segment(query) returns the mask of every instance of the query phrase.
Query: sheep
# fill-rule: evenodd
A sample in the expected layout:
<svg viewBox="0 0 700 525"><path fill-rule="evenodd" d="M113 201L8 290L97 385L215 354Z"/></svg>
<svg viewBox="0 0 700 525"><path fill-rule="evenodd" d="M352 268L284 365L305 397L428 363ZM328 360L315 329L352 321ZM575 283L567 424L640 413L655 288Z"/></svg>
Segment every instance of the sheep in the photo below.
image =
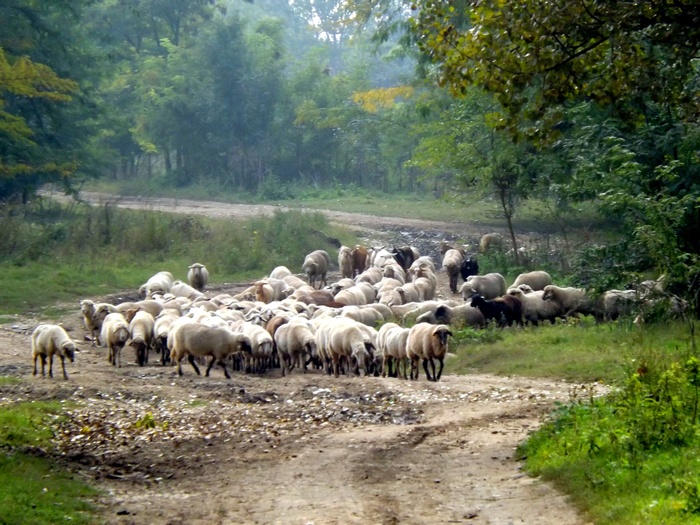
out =
<svg viewBox="0 0 700 525"><path fill-rule="evenodd" d="M461 323L465 326L482 327L485 325L486 321L484 316L479 309L467 304L461 304L457 306L450 306L446 304L442 304L433 311L429 311L419 315L416 319L416 323L445 324Z"/></svg>
<svg viewBox="0 0 700 525"><path fill-rule="evenodd" d="M114 366L121 367L121 351L130 337L129 326L124 316L120 313L109 313L104 319L102 326L101 333L102 338L108 348L108 362Z"/></svg>
<svg viewBox="0 0 700 525"><path fill-rule="evenodd" d="M300 278L295 275L290 275L282 278L282 280L291 288L297 290L305 286L309 286L307 282Z"/></svg>
<svg viewBox="0 0 700 525"><path fill-rule="evenodd" d="M464 257L463 253L455 249L449 249L444 255L442 263L445 271L448 276L449 280L450 291L453 293L457 293L457 283L458 277L463 260L464 262Z"/></svg>
<svg viewBox="0 0 700 525"><path fill-rule="evenodd" d="M406 353L411 362L411 380L417 380L419 373L418 361L422 359L425 372L428 380L432 380L436 382L440 379L444 365L444 358L448 350L448 337L453 335L447 326L441 325L436 326L423 323L415 325L410 329L407 340ZM436 375L434 359L437 359L440 366ZM430 363L432 371L432 378L428 368L428 363Z"/></svg>
<svg viewBox="0 0 700 525"><path fill-rule="evenodd" d="M465 282L470 276L474 276L478 275L479 271L479 267L478 262L471 257L467 257L462 263L460 267L460 274Z"/></svg>
<svg viewBox="0 0 700 525"><path fill-rule="evenodd" d="M438 247L441 255L444 257L447 251L452 250L456 250L460 252L464 256L466 255L465 250L463 247L458 246L451 244L444 240L443 240L438 243Z"/></svg>
<svg viewBox="0 0 700 525"><path fill-rule="evenodd" d="M190 286L202 293L207 284L209 277L208 269L202 263L194 263L188 267L187 280Z"/></svg>
<svg viewBox="0 0 700 525"><path fill-rule="evenodd" d="M276 279L283 279L293 275L291 271L285 266L277 266L270 273L269 277Z"/></svg>
<svg viewBox="0 0 700 525"><path fill-rule="evenodd" d="M416 269L413 273L413 283L417 285L423 294L423 300L430 300L434 299L437 289L438 280L437 276L430 266L424 265ZM426 283L422 280L427 280L427 283Z"/></svg>
<svg viewBox="0 0 700 525"><path fill-rule="evenodd" d="M113 305L106 303L95 303L91 300L85 299L80 302L81 311L86 329L90 331L91 337L91 346L100 346L100 331L104 317L109 313L118 311ZM98 309L104 313L99 316L96 316Z"/></svg>
<svg viewBox="0 0 700 525"><path fill-rule="evenodd" d="M355 277L355 282L358 284L364 282L373 285L379 282L383 278L383 273L381 269L375 266L368 268L363 272Z"/></svg>
<svg viewBox="0 0 700 525"><path fill-rule="evenodd" d="M395 323L386 323L379 329L377 339L377 345L383 356L383 367L382 376L396 377L400 376L407 380L407 361L408 357L406 350L408 335L411 329L401 327ZM395 373L392 369L392 363L396 362ZM403 373L402 375L400 369L403 362Z"/></svg>
<svg viewBox="0 0 700 525"><path fill-rule="evenodd" d="M400 284L405 284L406 280L405 272L403 268L397 263L393 262L389 262L382 267L382 272L383 278L390 278L396 280L400 282Z"/></svg>
<svg viewBox="0 0 700 525"><path fill-rule="evenodd" d="M466 301L475 295L480 295L486 299L491 300L503 296L506 292L506 283L504 277L500 274L495 272L479 276L471 276L468 281L463 284L459 289L464 301Z"/></svg>
<svg viewBox="0 0 700 525"><path fill-rule="evenodd" d="M34 368L33 375L37 376L37 359L41 358L41 375L45 378L45 367L47 356L49 361L49 377L53 379L53 358L55 354L60 357L64 380L68 380L68 376L65 368L65 359L67 358L72 364L74 361L74 356L77 349L75 343L61 326L53 324L40 324L35 328L31 338L31 345Z"/></svg>
<svg viewBox="0 0 700 525"><path fill-rule="evenodd" d="M154 319L153 337L153 341L156 351L160 353L162 366L164 366L170 361L170 352L167 346L167 338L169 330L172 325L180 316L179 311L171 309L165 309Z"/></svg>
<svg viewBox="0 0 700 525"><path fill-rule="evenodd" d="M288 283L281 279L270 278L264 279L270 287L271 286L273 290L273 300L277 301L281 301L292 295L295 289L287 284Z"/></svg>
<svg viewBox="0 0 700 525"><path fill-rule="evenodd" d="M366 269L368 265L368 253L367 248L361 245L355 245L351 252L353 263L353 278L357 275L363 273Z"/></svg>
<svg viewBox="0 0 700 525"><path fill-rule="evenodd" d="M346 318L331 318L323 321L317 330L315 336L318 352L325 359L327 366L331 362L334 376L339 378L339 363L342 357L350 362L354 360L354 370L362 369L367 376L372 347L371 343L367 343L363 334L356 322Z"/></svg>
<svg viewBox="0 0 700 525"><path fill-rule="evenodd" d="M206 297L203 293L188 284L178 280L173 282L170 292L177 297L186 297L191 300L197 300L195 299Z"/></svg>
<svg viewBox="0 0 700 525"><path fill-rule="evenodd" d="M249 356L252 352L250 339L242 333L234 333L226 328L209 327L191 322L180 326L174 333L171 355L171 359L177 363L177 374L182 377L181 361L186 355L197 375L201 375L200 371L195 362L195 357L202 356L211 356L212 358L204 376L209 377L210 371L215 362L220 364L227 379L231 378L224 360L231 355L239 352Z"/></svg>
<svg viewBox="0 0 700 525"><path fill-rule="evenodd" d="M422 267L428 267L432 272L436 272L435 264L430 256L422 256L414 260L414 261L407 271L407 275L412 277L416 270Z"/></svg>
<svg viewBox="0 0 700 525"><path fill-rule="evenodd" d="M342 278L353 278L353 259L352 252L351 248L345 246L341 246L338 253L338 263Z"/></svg>
<svg viewBox="0 0 700 525"><path fill-rule="evenodd" d="M513 321L522 326L522 306L519 299L509 295L505 295L502 297L492 301L486 300L483 296L476 294L471 299L471 306L479 309L487 322L491 320L496 320L500 326L508 325L512 326Z"/></svg>
<svg viewBox="0 0 700 525"><path fill-rule="evenodd" d="M543 290L543 300L555 303L564 316L570 316L574 314L579 313L586 315L595 313L593 302L588 296L585 290L580 288L568 287L563 288L555 285L546 285Z"/></svg>
<svg viewBox="0 0 700 525"><path fill-rule="evenodd" d="M410 302L417 302L423 300L424 292L416 283L409 282L400 287L395 290L400 296L402 300L401 303L404 304Z"/></svg>
<svg viewBox="0 0 700 525"><path fill-rule="evenodd" d="M383 268L388 262L394 261L394 254L385 248L375 248L370 256L370 262L371 266L379 268Z"/></svg>
<svg viewBox="0 0 700 525"><path fill-rule="evenodd" d="M407 271L411 266L416 258L417 258L415 249L410 246L403 246L399 247L394 247L393 250L394 254L394 258L404 271Z"/></svg>
<svg viewBox="0 0 700 525"><path fill-rule="evenodd" d="M129 323L129 330L131 337L129 344L135 351L136 359L139 366L144 366L148 361L148 357L149 351L153 343L153 338L155 322L154 317L149 313L145 311L137 311Z"/></svg>
<svg viewBox="0 0 700 525"><path fill-rule="evenodd" d="M308 325L297 322L285 324L279 327L274 335L274 340L276 345L283 377L288 371L290 374L294 367L303 364L304 373L306 373L306 363L303 358L303 354L307 354L311 358L317 357L316 346L316 340L313 332Z"/></svg>
<svg viewBox="0 0 700 525"><path fill-rule="evenodd" d="M327 286L326 275L330 267L330 258L327 252L323 250L315 250L315 251L307 255L302 265L302 270L307 276L309 283L312 287L315 287L316 278L319 278L320 284L319 289L326 285Z"/></svg>
<svg viewBox="0 0 700 525"><path fill-rule="evenodd" d="M355 320L357 322L367 326L373 327L380 323L384 322L385 320L384 316L378 311L372 308L360 308L356 306L349 306L343 308L341 316Z"/></svg>
<svg viewBox="0 0 700 525"><path fill-rule="evenodd" d="M328 291L335 295L342 290L347 289L355 285L354 279L349 278L343 278L338 281L330 284L323 289Z"/></svg>
<svg viewBox="0 0 700 525"><path fill-rule="evenodd" d="M547 286L552 284L552 278L546 271L533 271L518 275L511 287L512 288L516 288L522 284L526 284L530 286L534 292L542 290Z"/></svg>
<svg viewBox="0 0 700 525"><path fill-rule="evenodd" d="M543 299L544 291L542 290L525 293L521 288L512 288L508 290L508 295L515 297L521 302L523 321L537 326L540 320L549 320L553 325L558 317L563 316L563 311L557 303Z"/></svg>
<svg viewBox="0 0 700 525"><path fill-rule="evenodd" d="M367 298L365 292L361 288L357 286L352 287L341 291L336 294L334 298L334 302L344 305L364 305L368 303Z"/></svg>
<svg viewBox="0 0 700 525"><path fill-rule="evenodd" d="M156 293L164 294L170 292L174 279L172 273L165 271L160 271L148 279L146 283L139 287L139 297L149 298Z"/></svg>
<svg viewBox="0 0 700 525"><path fill-rule="evenodd" d="M502 251L505 244L505 240L501 234L497 233L489 233L482 236L480 240L479 247L479 251L482 253L487 253L491 251Z"/></svg>
<svg viewBox="0 0 700 525"><path fill-rule="evenodd" d="M611 320L615 320L622 315L626 315L631 314L640 301L636 290L610 290L605 292L599 300L597 315L597 319Z"/></svg>
<svg viewBox="0 0 700 525"><path fill-rule="evenodd" d="M273 339L269 332L262 327L248 322L243 322L235 331L243 333L249 339L251 348L250 356L246 356L246 372L264 373L267 369L273 356Z"/></svg>

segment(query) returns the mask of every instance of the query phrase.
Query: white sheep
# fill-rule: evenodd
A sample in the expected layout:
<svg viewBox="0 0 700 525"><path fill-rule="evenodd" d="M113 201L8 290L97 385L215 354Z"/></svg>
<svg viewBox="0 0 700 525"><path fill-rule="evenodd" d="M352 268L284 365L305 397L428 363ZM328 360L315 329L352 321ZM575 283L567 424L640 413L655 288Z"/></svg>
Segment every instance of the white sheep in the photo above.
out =
<svg viewBox="0 0 700 525"><path fill-rule="evenodd" d="M331 363L334 376L339 378L339 366L341 359L346 360L349 367L352 363L355 370L362 369L367 376L369 363L371 359L371 346L366 343L364 335L356 322L346 318L330 318L324 320L317 329L315 336L318 352L326 361Z"/></svg>
<svg viewBox="0 0 700 525"><path fill-rule="evenodd" d="M211 369L215 362L220 364L223 369L227 379L231 378L225 363L226 358L239 352L247 355L251 355L251 344L249 338L241 333L235 333L226 328L210 327L191 322L179 326L175 332L172 343L171 358L177 365L177 374L182 377L181 361L186 356L197 374L201 376L200 371L195 362L195 357L212 356L205 375L208 377Z"/></svg>
<svg viewBox="0 0 700 525"><path fill-rule="evenodd" d="M156 293L161 294L169 293L171 289L174 279L172 273L165 271L160 271L148 279L146 283L139 288L139 296L147 298Z"/></svg>
<svg viewBox="0 0 700 525"><path fill-rule="evenodd" d="M547 285L543 291L543 300L555 303L564 316L570 316L577 313L586 314L594 314L595 310L593 302L588 296L584 289L571 287L561 287L554 285Z"/></svg>
<svg viewBox="0 0 700 525"><path fill-rule="evenodd" d="M208 283L209 275L207 268L203 264L199 263L194 263L188 267L188 271L187 278L189 285L198 291L202 292Z"/></svg>
<svg viewBox="0 0 700 525"><path fill-rule="evenodd" d="M304 353L310 358L317 358L315 335L309 325L298 322L284 324L277 329L274 335L274 339L276 345L283 376L292 371L295 366L301 366L302 362L304 373L306 373L306 366L304 358Z"/></svg>
<svg viewBox="0 0 700 525"><path fill-rule="evenodd" d="M463 326L480 327L485 326L486 321L481 311L477 308L473 307L469 304L460 304L456 306L451 306L447 304L442 304L433 310L428 311L420 315L416 319L416 323L445 324L462 324Z"/></svg>
<svg viewBox="0 0 700 525"><path fill-rule="evenodd" d="M365 291L358 286L354 286L344 290L340 290L335 296L333 301L345 305L364 305L368 303Z"/></svg>
<svg viewBox="0 0 700 525"><path fill-rule="evenodd" d="M525 293L521 288L509 288L508 294L519 299L521 303L523 321L537 326L540 320L547 320L554 324L557 317L561 317L564 313L559 304L555 302L547 300L543 298L545 292L542 290L534 291L530 293Z"/></svg>
<svg viewBox="0 0 700 525"><path fill-rule="evenodd" d="M120 313L109 313L104 319L102 326L101 333L102 338L108 349L108 363L121 367L121 351L129 339L130 335L129 326L124 316Z"/></svg>
<svg viewBox="0 0 700 525"><path fill-rule="evenodd" d="M478 294L488 300L495 299L502 296L506 293L506 283L504 278L501 274L493 272L484 275L470 276L468 281L464 283L459 289L464 301L468 301L473 296Z"/></svg>
<svg viewBox="0 0 700 525"><path fill-rule="evenodd" d="M153 341L156 351L160 353L161 357L161 362L164 366L170 361L170 352L167 345L167 339L170 328L175 321L180 318L180 314L179 310L166 308L155 318L153 332Z"/></svg>
<svg viewBox="0 0 700 525"><path fill-rule="evenodd" d="M434 299L436 294L438 281L435 271L429 266L424 265L415 269L413 273L413 283L417 286L425 301Z"/></svg>
<svg viewBox="0 0 700 525"><path fill-rule="evenodd" d="M444 367L444 359L448 351L448 337L453 335L447 326L443 325L433 325L422 323L413 326L410 330L407 343L407 353L408 357L411 361L411 379L418 379L419 373L418 361L422 360L424 369L428 380L432 380L437 382L440 378ZM436 375L434 359L437 359L440 366ZM428 363L430 363L432 371L432 378L428 368Z"/></svg>
<svg viewBox="0 0 700 525"><path fill-rule="evenodd" d="M100 331L104 317L109 313L118 311L113 305L106 303L96 303L90 300L86 299L80 302L81 307L81 311L86 329L90 331L91 337L91 346L100 346ZM98 309L103 313L98 316L97 313Z"/></svg>
<svg viewBox="0 0 700 525"><path fill-rule="evenodd" d="M326 277L327 273L330 268L330 258L327 252L323 250L315 250L315 251L307 255L302 265L302 270L307 276L310 285L314 288L317 277L320 280L319 289L327 285Z"/></svg>
<svg viewBox="0 0 700 525"><path fill-rule="evenodd" d="M480 240L479 249L481 253L487 253L494 250L498 251L502 251L505 246L505 239L501 234L497 233L489 233L483 235Z"/></svg>
<svg viewBox="0 0 700 525"><path fill-rule="evenodd" d="M410 329L401 327L395 323L386 323L378 330L377 344L378 348L382 351L384 360L382 376L397 377L401 377L407 380L407 364L408 358L407 351L407 342ZM395 368L392 372L392 363L395 363ZM403 364L403 374L401 371L401 364Z"/></svg>
<svg viewBox="0 0 700 525"><path fill-rule="evenodd" d="M53 377L52 367L54 354L60 357L64 379L68 381L68 377L65 367L65 359L67 358L72 364L74 361L74 355L77 350L75 343L61 326L53 324L39 324L33 332L31 339L31 345L34 368L33 375L37 376L37 359L41 358L41 375L45 378L45 367L47 356L49 361L49 377Z"/></svg>
<svg viewBox="0 0 700 525"><path fill-rule="evenodd" d="M377 283L381 280L383 276L383 272L379 267L371 266L361 273L355 277L355 282L359 284L359 283L364 282L373 285Z"/></svg>
<svg viewBox="0 0 700 525"><path fill-rule="evenodd" d="M457 284L460 273L460 268L464 260L464 254L460 251L456 249L450 249L444 254L442 264L445 271L448 276L450 289L452 293L457 293Z"/></svg>
<svg viewBox="0 0 700 525"><path fill-rule="evenodd" d="M525 284L531 287L533 291L543 290L547 286L552 284L552 278L546 271L530 271L532 272L522 273L517 276L514 282L511 286L511 288L516 288L520 285Z"/></svg>
<svg viewBox="0 0 700 525"><path fill-rule="evenodd" d="M269 332L262 327L248 322L244 322L238 326L238 328L234 330L242 333L249 339L251 348L250 356L246 356L246 372L264 373L267 369L273 356L273 348L274 344L273 339Z"/></svg>
<svg viewBox="0 0 700 525"><path fill-rule="evenodd" d="M341 275L344 278L353 278L353 257L351 248L345 246L341 246L338 253L338 262Z"/></svg>
<svg viewBox="0 0 700 525"><path fill-rule="evenodd" d="M135 313L129 324L129 330L131 338L128 344L134 349L138 366L144 366L148 361L148 357L150 349L153 344L154 329L155 323L154 317L150 313L140 310Z"/></svg>
<svg viewBox="0 0 700 525"><path fill-rule="evenodd" d="M201 291L197 290L188 284L178 280L173 282L170 293L171 293L177 297L185 297L191 300L206 297Z"/></svg>
<svg viewBox="0 0 700 525"><path fill-rule="evenodd" d="M277 266L270 273L269 277L276 279L283 279L294 274L285 266Z"/></svg>
<svg viewBox="0 0 700 525"><path fill-rule="evenodd" d="M357 322L367 326L374 327L379 323L383 323L385 320L384 316L377 310L373 308L362 308L355 306L345 306L342 310L341 316L352 319Z"/></svg>

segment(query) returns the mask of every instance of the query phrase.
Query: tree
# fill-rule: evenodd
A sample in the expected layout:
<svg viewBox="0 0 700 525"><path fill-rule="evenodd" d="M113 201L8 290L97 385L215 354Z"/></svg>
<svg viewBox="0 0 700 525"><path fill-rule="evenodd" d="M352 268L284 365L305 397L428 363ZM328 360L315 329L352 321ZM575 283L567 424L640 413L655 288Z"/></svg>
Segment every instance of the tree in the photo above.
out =
<svg viewBox="0 0 700 525"><path fill-rule="evenodd" d="M613 108L625 120L631 123L643 114L648 102L665 104L676 109L681 121L695 120L700 112L700 102L694 94L697 77L696 59L700 50L700 4L686 0L652 0L624 2L549 0L520 0L509 2L497 0L465 0L458 2L415 2L417 9L414 26L421 49L440 65L440 81L459 95L470 85L478 85L495 94L504 109L503 125L515 135L533 136L552 132L561 115L558 109L565 101L588 99ZM533 121L525 130L519 122L524 114Z"/></svg>
<svg viewBox="0 0 700 525"><path fill-rule="evenodd" d="M95 49L89 45L90 40L79 24L80 16L86 2L82 0L62 0L55 2L33 2L26 0L9 0L0 5L0 76L0 160L2 175L0 179L0 199L21 195L25 201L37 187L47 181L62 182L68 189L76 176L93 176L96 159L92 141L96 108L93 103L93 88L100 74L95 57Z"/></svg>

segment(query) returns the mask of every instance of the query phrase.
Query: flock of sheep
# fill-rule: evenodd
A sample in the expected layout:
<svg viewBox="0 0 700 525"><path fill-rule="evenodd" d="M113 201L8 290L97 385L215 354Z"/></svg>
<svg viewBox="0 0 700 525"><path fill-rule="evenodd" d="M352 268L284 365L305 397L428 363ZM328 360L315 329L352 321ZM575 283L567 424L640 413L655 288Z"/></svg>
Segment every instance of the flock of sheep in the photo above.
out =
<svg viewBox="0 0 700 525"><path fill-rule="evenodd" d="M644 282L637 290L612 290L592 299L583 289L556 286L547 272L537 271L521 274L509 288L500 273L479 274L478 263L460 248L441 243L442 269L448 276L452 294L460 293L463 299L436 300L438 277L435 262L412 247L368 249L362 246L341 247L337 256L341 279L328 285L327 276L331 263L328 253L320 249L308 254L301 267L306 281L282 266L237 295L204 293L208 280L208 270L200 263L189 266L188 283L175 280L170 272L160 271L139 288L142 300L114 305L81 300L81 312L93 345L107 345L109 363L120 367L123 348L130 346L140 367L146 364L152 351L158 354L163 365L176 364L178 375L183 375L181 363L185 356L199 376L198 364L207 363L206 376L215 363L222 367L226 378L230 378L228 368L261 374L271 367L279 367L284 375L299 367L305 371L310 364L335 375L349 372L418 379L421 361L427 380L440 380L452 325L482 327L492 321L502 326L547 321L590 313L600 320L614 319L663 293L663 279ZM42 363L42 376L47 357L51 376L54 355L59 355L66 380L65 359L73 361L76 345L59 325L39 325L31 338L35 376L39 357ZM457 289L460 275L465 282Z"/></svg>

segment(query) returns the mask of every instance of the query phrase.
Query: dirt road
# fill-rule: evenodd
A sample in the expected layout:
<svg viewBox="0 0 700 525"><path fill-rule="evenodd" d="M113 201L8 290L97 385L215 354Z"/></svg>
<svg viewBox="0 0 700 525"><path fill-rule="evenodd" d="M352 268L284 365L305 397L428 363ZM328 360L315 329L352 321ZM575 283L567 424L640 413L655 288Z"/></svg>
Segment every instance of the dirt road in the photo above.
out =
<svg viewBox="0 0 700 525"><path fill-rule="evenodd" d="M212 377L198 377L187 364L180 379L171 368L152 362L141 369L127 353L126 366L116 370L106 363L106 349L90 347L77 311L62 321L81 346L74 365L68 365L69 381L47 379L31 377L29 333L40 319L20 319L12 326L0 327L0 374L22 377L20 384L0 386L0 404L26 399L70 399L77 402L56 439L64 463L105 492L99 502L100 522L110 524L348 524L436 523L567 525L585 523L563 497L545 483L524 475L513 457L516 446L540 423L556 401L568 401L573 387L563 382L478 375L456 376L449 373L449 359L443 380L437 383L370 377L328 377L316 371L281 377L278 369L261 376L236 373L227 381L219 369L212 370ZM385 225L403 225L393 219L381 219Z"/></svg>

